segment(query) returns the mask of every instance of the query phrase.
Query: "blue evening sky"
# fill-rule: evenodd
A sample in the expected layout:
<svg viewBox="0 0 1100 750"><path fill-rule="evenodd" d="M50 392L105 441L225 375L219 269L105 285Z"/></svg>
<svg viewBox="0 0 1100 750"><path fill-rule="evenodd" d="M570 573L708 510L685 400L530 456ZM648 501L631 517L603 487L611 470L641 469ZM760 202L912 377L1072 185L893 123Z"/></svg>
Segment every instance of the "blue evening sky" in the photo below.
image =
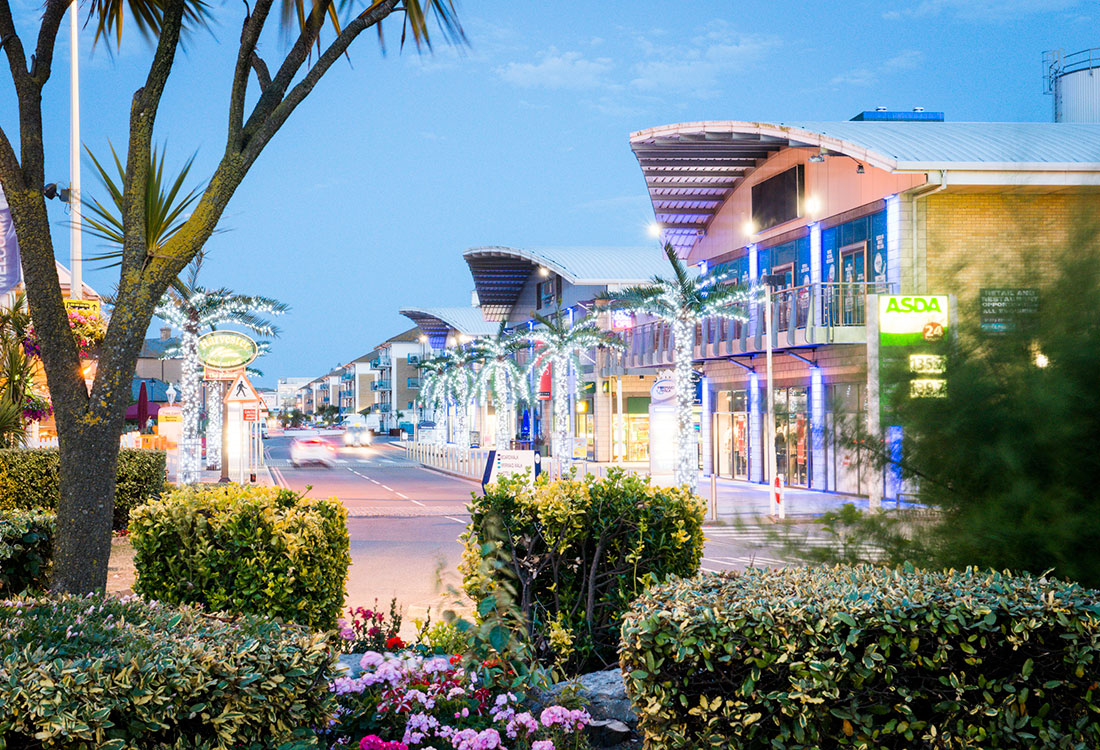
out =
<svg viewBox="0 0 1100 750"><path fill-rule="evenodd" d="M669 123L709 119L778 120L843 120L874 106L944 110L949 121L1050 121L1051 99L1042 94L1041 52L1100 45L1098 3L1069 0L905 0L781 3L759 0L536 2L529 0L462 0L458 6L471 45L465 52L438 46L433 56L397 51L398 22L389 23L389 55L382 57L373 34L365 34L323 80L266 150L229 205L219 234L210 241L204 284L277 297L294 308L280 322L284 334L259 364L269 385L280 376L317 376L358 356L411 324L396 311L402 306L468 305L472 283L460 252L473 245L650 244L645 228L652 215L640 170L627 145L630 131ZM227 93L243 11L242 3L213 1L218 28L192 37L169 83L156 133L176 166L196 150L196 182L210 173L224 147ZM97 154L108 154L108 139L124 149L130 96L142 80L151 49L128 32L120 54L92 48L85 29L82 53L82 139ZM66 20L46 101L48 181L68 182L68 37ZM18 122L7 76L0 85L0 126L13 136ZM68 262L67 218L52 201L57 257ZM26 45L39 0L13 0ZM85 279L103 293L112 290L117 274L88 269ZM83 192L103 195L86 163ZM274 37L263 46L270 64L280 46ZM97 243L85 238L86 255Z"/></svg>

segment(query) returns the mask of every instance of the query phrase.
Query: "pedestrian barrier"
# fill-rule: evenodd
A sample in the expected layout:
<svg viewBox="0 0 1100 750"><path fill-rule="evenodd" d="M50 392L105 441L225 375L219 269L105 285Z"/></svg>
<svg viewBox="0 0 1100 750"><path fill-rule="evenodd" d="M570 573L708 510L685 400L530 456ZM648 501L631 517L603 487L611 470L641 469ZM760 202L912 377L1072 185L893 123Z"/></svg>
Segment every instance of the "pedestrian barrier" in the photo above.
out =
<svg viewBox="0 0 1100 750"><path fill-rule="evenodd" d="M478 481L483 478L484 470L490 449L486 448L463 448L457 445L413 442L404 442L406 457L423 465L451 474ZM564 459L542 458L541 463L541 471L551 479L559 479L575 471L578 478L591 475L601 478L605 477L612 465L583 461Z"/></svg>

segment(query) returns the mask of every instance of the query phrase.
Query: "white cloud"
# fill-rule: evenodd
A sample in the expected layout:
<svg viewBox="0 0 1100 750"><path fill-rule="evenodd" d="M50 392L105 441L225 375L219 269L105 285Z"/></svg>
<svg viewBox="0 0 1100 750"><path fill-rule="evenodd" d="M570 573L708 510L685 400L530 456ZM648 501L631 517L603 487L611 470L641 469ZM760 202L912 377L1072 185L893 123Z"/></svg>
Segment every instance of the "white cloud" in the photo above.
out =
<svg viewBox="0 0 1100 750"><path fill-rule="evenodd" d="M568 89L577 90L603 88L614 85L610 77L614 65L609 58L587 58L582 53L573 51L559 52L554 46L538 54L538 62L530 63L511 62L504 66L499 67L495 70L505 81L524 88L536 87L554 89Z"/></svg>
<svg viewBox="0 0 1100 750"><path fill-rule="evenodd" d="M868 87L878 82L880 73L890 73L914 69L920 66L924 59L923 53L918 50L904 50L896 55L882 62L877 68L861 67L834 76L828 83L833 86L845 86Z"/></svg>
<svg viewBox="0 0 1100 750"><path fill-rule="evenodd" d="M685 43L656 44L650 37L639 37L638 42L645 58L632 66L630 86L639 91L659 91L672 94L678 93L704 98L717 96L724 86L726 78L743 72L762 60L780 45L776 37L758 34L742 34L732 29L724 22L710 24L709 30Z"/></svg>
<svg viewBox="0 0 1100 750"><path fill-rule="evenodd" d="M942 14L951 14L969 20L992 21L1010 21L1026 15L1069 10L1083 5L1082 0L920 0L916 2L911 2L883 13L883 18L889 20L900 20L904 18L914 18L933 17Z"/></svg>

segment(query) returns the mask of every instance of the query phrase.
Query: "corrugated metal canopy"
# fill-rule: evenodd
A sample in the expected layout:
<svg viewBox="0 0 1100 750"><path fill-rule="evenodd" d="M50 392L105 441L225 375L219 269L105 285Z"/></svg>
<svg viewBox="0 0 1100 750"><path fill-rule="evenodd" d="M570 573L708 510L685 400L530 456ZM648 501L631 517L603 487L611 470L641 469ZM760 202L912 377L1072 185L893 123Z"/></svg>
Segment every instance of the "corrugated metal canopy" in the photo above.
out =
<svg viewBox="0 0 1100 750"><path fill-rule="evenodd" d="M496 330L497 326L485 320L480 308L472 307L440 307L438 308L401 308L400 313L413 321L428 338L431 346L436 349L444 347L447 337L453 333L464 334L471 337L475 337L492 333Z"/></svg>
<svg viewBox="0 0 1100 750"><path fill-rule="evenodd" d="M657 220L664 230L665 237L682 251L691 247L737 184L778 149L807 147L850 156L870 166L892 171L919 171L949 169L1019 171L1100 171L1100 124L1059 123L834 122L768 123L733 121L704 121L669 125L631 133L630 142L644 174Z"/></svg>
<svg viewBox="0 0 1100 750"><path fill-rule="evenodd" d="M650 280L653 276L668 272L668 260L658 246L643 247L556 247L518 248L503 246L487 246L470 248L463 254L473 277L479 300L487 318L500 320L507 316L531 275L540 268L545 268L576 286L605 286L611 284L639 284Z"/></svg>

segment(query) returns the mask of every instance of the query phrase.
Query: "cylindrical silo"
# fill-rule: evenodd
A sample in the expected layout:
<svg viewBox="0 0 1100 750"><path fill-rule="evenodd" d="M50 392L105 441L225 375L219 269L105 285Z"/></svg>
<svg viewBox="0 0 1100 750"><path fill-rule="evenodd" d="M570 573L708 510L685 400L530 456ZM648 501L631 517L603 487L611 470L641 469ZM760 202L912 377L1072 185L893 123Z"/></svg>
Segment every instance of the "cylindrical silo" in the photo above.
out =
<svg viewBox="0 0 1100 750"><path fill-rule="evenodd" d="M1069 54L1048 53L1046 60L1047 90L1054 98L1054 118L1056 122L1100 123L1100 48L1092 48Z"/></svg>

